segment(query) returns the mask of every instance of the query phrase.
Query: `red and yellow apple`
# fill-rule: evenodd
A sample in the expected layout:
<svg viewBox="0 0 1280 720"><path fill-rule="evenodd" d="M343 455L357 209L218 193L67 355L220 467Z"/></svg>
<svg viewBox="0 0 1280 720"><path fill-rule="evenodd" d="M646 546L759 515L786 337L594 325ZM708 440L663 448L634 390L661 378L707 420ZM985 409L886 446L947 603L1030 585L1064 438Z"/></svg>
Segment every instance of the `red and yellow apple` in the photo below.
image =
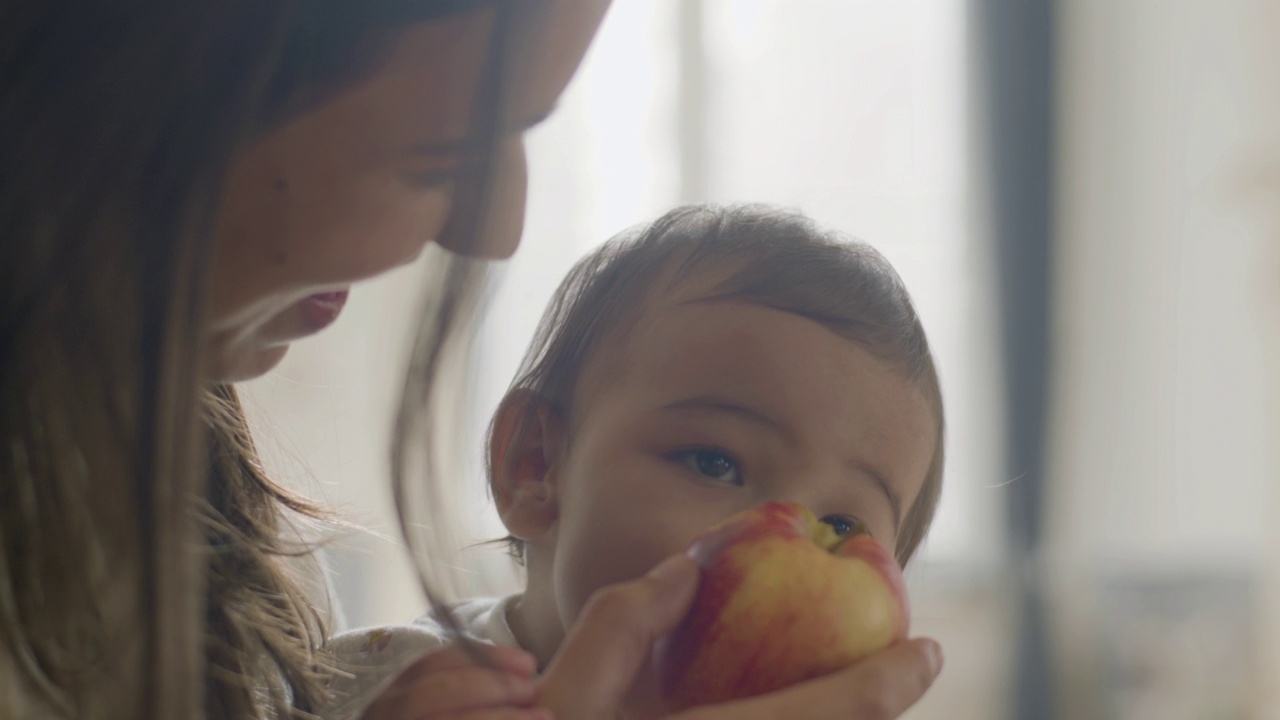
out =
<svg viewBox="0 0 1280 720"><path fill-rule="evenodd" d="M758 695L842 669L906 637L910 614L900 568L891 554L867 534L841 536L800 504L771 502L735 516L696 539L688 551L703 571L700 586L689 615L658 649L659 676L665 700L672 710Z"/></svg>

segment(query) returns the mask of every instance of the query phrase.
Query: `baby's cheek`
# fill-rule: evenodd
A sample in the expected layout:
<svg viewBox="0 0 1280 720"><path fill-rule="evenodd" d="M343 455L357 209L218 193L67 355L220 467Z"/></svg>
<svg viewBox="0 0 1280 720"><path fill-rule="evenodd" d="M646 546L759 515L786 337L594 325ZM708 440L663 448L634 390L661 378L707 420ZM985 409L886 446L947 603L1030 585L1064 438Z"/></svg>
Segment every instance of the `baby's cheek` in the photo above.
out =
<svg viewBox="0 0 1280 720"><path fill-rule="evenodd" d="M562 608L567 620L573 621L594 592L602 588L641 577L668 556L684 549L678 535L661 522L641 522L626 517L612 522L601 522L578 546L577 550L563 568L561 594L562 604L569 604L568 608Z"/></svg>

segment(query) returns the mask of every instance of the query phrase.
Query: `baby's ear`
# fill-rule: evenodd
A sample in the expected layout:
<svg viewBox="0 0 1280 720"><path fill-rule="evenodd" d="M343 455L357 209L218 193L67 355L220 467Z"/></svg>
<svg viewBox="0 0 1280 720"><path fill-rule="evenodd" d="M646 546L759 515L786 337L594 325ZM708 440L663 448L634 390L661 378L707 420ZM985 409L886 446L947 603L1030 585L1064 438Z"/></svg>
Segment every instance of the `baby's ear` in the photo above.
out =
<svg viewBox="0 0 1280 720"><path fill-rule="evenodd" d="M489 480L500 518L513 536L523 540L535 540L551 528L558 515L553 473L563 448L564 434L562 422L547 400L530 390L517 388L508 393L497 411L489 441Z"/></svg>

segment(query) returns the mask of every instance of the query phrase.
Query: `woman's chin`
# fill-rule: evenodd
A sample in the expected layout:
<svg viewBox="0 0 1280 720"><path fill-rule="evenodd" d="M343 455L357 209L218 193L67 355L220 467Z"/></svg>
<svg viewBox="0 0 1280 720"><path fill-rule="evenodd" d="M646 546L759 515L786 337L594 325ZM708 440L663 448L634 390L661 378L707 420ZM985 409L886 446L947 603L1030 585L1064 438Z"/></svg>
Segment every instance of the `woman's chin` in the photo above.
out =
<svg viewBox="0 0 1280 720"><path fill-rule="evenodd" d="M258 324L247 328L243 325L224 330L211 336L213 370L207 376L215 382L236 382L253 379L267 373L281 362L291 342L317 334L337 320L347 300L347 290L313 294L284 307Z"/></svg>
<svg viewBox="0 0 1280 720"><path fill-rule="evenodd" d="M231 383L249 380L260 377L274 368L283 360L289 349L289 344L281 344L261 349L247 350L223 354L215 359L208 377L212 382Z"/></svg>

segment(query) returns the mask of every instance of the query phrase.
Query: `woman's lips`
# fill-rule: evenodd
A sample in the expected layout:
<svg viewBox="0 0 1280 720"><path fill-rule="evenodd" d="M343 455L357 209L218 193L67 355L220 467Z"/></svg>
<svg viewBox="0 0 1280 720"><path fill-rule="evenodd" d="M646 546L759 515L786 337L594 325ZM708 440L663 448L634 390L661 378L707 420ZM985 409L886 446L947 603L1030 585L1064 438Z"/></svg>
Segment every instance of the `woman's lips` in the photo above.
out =
<svg viewBox="0 0 1280 720"><path fill-rule="evenodd" d="M338 317L348 297L348 290L316 294L308 297L301 302L301 307L303 316L313 332L318 331L332 324Z"/></svg>

